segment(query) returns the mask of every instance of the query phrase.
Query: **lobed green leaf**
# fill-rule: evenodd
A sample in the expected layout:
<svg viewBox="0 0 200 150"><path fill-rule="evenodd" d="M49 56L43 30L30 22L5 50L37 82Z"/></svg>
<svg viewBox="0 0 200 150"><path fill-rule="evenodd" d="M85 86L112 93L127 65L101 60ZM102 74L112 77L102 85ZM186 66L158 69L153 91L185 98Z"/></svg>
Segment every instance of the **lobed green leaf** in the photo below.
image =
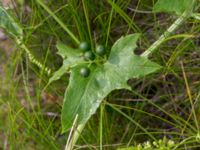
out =
<svg viewBox="0 0 200 150"><path fill-rule="evenodd" d="M62 126L63 132L67 131L72 125L72 123L78 114L77 124L85 124L90 117L95 113L101 102L110 92L116 89L130 89L126 81L131 78L136 78L145 76L156 71L161 68L161 66L151 61L146 58L140 56L134 55L133 51L136 47L136 43L140 35L138 34L133 34L125 37L120 38L112 47L110 56L108 60L105 64L99 66L95 65L90 66L91 73L89 77L83 78L79 73L80 68L85 65L79 65L71 70L71 73L69 85L65 93L63 106L62 111Z"/></svg>

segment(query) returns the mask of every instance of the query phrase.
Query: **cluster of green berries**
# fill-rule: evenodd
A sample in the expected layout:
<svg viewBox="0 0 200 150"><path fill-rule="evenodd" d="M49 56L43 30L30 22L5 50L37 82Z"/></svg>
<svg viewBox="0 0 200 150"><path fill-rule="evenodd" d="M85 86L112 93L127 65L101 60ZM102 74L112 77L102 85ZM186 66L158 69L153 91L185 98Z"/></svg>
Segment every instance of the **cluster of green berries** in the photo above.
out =
<svg viewBox="0 0 200 150"><path fill-rule="evenodd" d="M91 45L87 42L83 41L85 42L81 42L79 46L79 49L83 52L83 56L85 61L91 61L95 60L96 56L97 54L97 56L101 56L101 57L105 55L106 51L105 47L102 45L97 45L95 51L95 55L91 49ZM87 67L82 67L80 70L80 75L84 77L88 77L90 73L90 69Z"/></svg>

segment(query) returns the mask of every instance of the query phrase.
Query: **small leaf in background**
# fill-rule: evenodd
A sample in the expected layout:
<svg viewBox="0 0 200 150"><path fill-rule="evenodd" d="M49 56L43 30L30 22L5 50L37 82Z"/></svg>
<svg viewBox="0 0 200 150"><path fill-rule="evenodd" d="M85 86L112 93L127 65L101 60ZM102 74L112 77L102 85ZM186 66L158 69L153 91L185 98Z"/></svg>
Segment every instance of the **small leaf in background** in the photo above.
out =
<svg viewBox="0 0 200 150"><path fill-rule="evenodd" d="M158 0L154 6L153 10L156 12L165 12L176 13L177 15L181 15L185 10L189 8L189 6L191 6L193 0Z"/></svg>
<svg viewBox="0 0 200 150"><path fill-rule="evenodd" d="M0 28L2 28L6 30L6 32L7 32L11 35L15 37L17 37L21 39L22 39L22 35L23 33L22 29L8 13L7 10L0 5Z"/></svg>
<svg viewBox="0 0 200 150"><path fill-rule="evenodd" d="M63 64L60 69L55 72L54 72L53 76L49 79L48 85L52 83L52 82L60 79L65 73L69 72L70 67L75 66L81 62L83 62L83 58L79 55L81 55L81 51L77 49L74 49L60 42L58 42L56 46L57 46L58 51L57 54L58 54L64 59Z"/></svg>
<svg viewBox="0 0 200 150"><path fill-rule="evenodd" d="M95 113L101 102L110 92L116 89L131 89L126 82L131 78L136 78L145 76L156 71L161 68L161 66L151 61L146 58L140 56L134 55L133 51L136 47L136 43L139 37L139 34L130 35L121 38L112 46L111 53L106 63L102 65L92 65L89 67L91 72L87 78L82 77L79 73L81 67L87 67L83 65L79 65L71 70L70 81L64 97L64 102L62 110L62 126L63 132L67 131L71 126L77 114L78 116L78 124L85 124L90 117Z"/></svg>

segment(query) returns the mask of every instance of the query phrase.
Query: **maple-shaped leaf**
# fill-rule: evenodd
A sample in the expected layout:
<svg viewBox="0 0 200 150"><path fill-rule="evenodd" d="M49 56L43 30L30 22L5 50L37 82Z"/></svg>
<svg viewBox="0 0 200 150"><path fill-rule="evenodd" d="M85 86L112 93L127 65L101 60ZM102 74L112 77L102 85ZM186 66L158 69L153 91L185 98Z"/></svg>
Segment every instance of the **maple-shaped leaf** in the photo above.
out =
<svg viewBox="0 0 200 150"><path fill-rule="evenodd" d="M74 120L77 115L78 117L77 122L80 126L80 124L85 124L90 117L95 113L101 102L110 92L116 89L131 89L126 82L131 78L136 78L145 76L156 71L161 68L161 66L151 61L144 57L138 56L133 53L133 51L136 47L136 43L140 35L138 34L134 34L119 38L113 46L110 55L107 62L102 65L91 65L90 68L91 72L89 76L85 78L80 75L80 70L84 65L79 65L71 69L70 81L65 93L63 106L62 111L62 128L63 132L67 131L71 127Z"/></svg>
<svg viewBox="0 0 200 150"><path fill-rule="evenodd" d="M154 6L153 10L156 12L165 12L176 13L177 15L181 15L182 13L188 9L192 9L193 5L192 7L193 4L194 6L195 0L158 0Z"/></svg>

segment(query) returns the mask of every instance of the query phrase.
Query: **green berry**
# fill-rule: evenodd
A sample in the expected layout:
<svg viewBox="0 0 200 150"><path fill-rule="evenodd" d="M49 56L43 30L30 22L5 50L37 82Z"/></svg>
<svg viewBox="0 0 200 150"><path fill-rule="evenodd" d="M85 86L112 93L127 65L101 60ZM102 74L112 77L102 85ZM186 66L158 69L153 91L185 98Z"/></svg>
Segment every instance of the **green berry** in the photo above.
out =
<svg viewBox="0 0 200 150"><path fill-rule="evenodd" d="M85 67L84 67L80 69L80 75L86 78L87 77L89 76L90 72L89 68Z"/></svg>
<svg viewBox="0 0 200 150"><path fill-rule="evenodd" d="M84 41L80 43L79 48L80 49L85 52L86 51L90 50L91 47L89 43L85 41Z"/></svg>
<svg viewBox="0 0 200 150"><path fill-rule="evenodd" d="M92 53L94 52L88 51L84 53L84 58L86 61L90 60L94 60L95 59L95 55Z"/></svg>
<svg viewBox="0 0 200 150"><path fill-rule="evenodd" d="M102 45L98 45L96 48L96 53L101 56L105 54L106 52L106 50L104 46Z"/></svg>

